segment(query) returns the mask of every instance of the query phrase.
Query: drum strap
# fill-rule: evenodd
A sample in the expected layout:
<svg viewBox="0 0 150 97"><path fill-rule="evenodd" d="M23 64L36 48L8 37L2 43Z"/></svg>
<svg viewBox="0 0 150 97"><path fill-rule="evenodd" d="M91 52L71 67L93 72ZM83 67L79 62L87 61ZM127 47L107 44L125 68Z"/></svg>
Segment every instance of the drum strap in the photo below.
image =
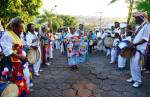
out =
<svg viewBox="0 0 150 97"><path fill-rule="evenodd" d="M139 27L135 33L135 37L140 31L140 30L148 23L145 23Z"/></svg>

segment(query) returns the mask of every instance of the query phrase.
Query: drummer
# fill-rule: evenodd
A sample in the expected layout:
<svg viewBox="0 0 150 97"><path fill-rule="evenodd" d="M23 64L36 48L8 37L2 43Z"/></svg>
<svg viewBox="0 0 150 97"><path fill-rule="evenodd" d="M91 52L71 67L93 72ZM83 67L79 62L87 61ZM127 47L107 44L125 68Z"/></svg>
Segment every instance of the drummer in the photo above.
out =
<svg viewBox="0 0 150 97"><path fill-rule="evenodd" d="M121 40L121 38L119 34L120 33L115 33L115 38L113 43L113 47L111 49L111 59L110 64L114 64L117 60L117 46Z"/></svg>
<svg viewBox="0 0 150 97"><path fill-rule="evenodd" d="M3 46L3 52L5 56L4 61L5 64L9 65L8 70L9 68L9 74L12 74L12 77L9 78L11 78L10 81L14 82L19 88L19 94L18 92L19 97L26 97L29 93L29 88L28 90L27 86L23 71L24 63L28 62L27 61L27 57L26 59L25 53L22 48L23 44L21 40L21 35L23 31L24 33L24 23L21 18L17 17L15 18L13 18L9 23L7 29L8 27L8 33L7 31L4 38L3 36L2 48ZM12 70L13 68L13 72Z"/></svg>
<svg viewBox="0 0 150 97"><path fill-rule="evenodd" d="M131 25L127 25L126 31L126 35L124 39L121 40L126 40L130 42L132 41L132 32L133 34L132 30L133 32L133 27ZM119 53L118 58L118 70L122 70L125 69L126 65L126 58L122 57Z"/></svg>
<svg viewBox="0 0 150 97"><path fill-rule="evenodd" d="M35 29L34 24L30 23L27 25L27 30L28 32L26 36L27 45L31 48L36 49L34 50L39 50L40 54L40 57L37 63L35 64L33 64L34 75L36 76L40 76L39 71L41 64L41 54L40 41L40 37L39 37L37 32L35 32Z"/></svg>
<svg viewBox="0 0 150 97"><path fill-rule="evenodd" d="M136 31L134 37L133 42L133 46L137 47L136 48L136 50L134 56L130 58L130 62L131 78L126 81L129 82L134 82L133 87L135 87L135 88L139 87L142 82L141 77L141 71L140 60L140 56L143 56L145 52L149 38L150 34L150 24L147 22L146 17L147 17L145 13L139 12L135 12L133 15L133 16L135 19L136 24L140 25L139 26Z"/></svg>
<svg viewBox="0 0 150 97"><path fill-rule="evenodd" d="M101 30L100 35L100 39L98 43L98 50L100 50L102 52L106 51L105 47L103 42L105 37L107 36L107 33L103 30Z"/></svg>
<svg viewBox="0 0 150 97"><path fill-rule="evenodd" d="M115 27L114 31L115 33L119 33L119 36L121 34L120 23L118 22L114 22Z"/></svg>

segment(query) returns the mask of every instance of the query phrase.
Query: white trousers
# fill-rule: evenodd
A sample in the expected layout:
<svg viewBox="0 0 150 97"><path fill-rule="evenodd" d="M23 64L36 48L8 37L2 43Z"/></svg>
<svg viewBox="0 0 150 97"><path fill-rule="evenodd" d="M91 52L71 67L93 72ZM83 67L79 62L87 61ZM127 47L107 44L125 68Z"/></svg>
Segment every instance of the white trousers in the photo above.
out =
<svg viewBox="0 0 150 97"><path fill-rule="evenodd" d="M54 47L50 46L50 58L53 58L53 48Z"/></svg>
<svg viewBox="0 0 150 97"><path fill-rule="evenodd" d="M125 58L120 55L118 57L118 68L124 68L126 65L126 58Z"/></svg>
<svg viewBox="0 0 150 97"><path fill-rule="evenodd" d="M117 58L117 50L114 48L112 48L111 51L111 62L115 62Z"/></svg>
<svg viewBox="0 0 150 97"><path fill-rule="evenodd" d="M107 55L106 53L107 56L111 55L111 49L107 49Z"/></svg>
<svg viewBox="0 0 150 97"><path fill-rule="evenodd" d="M33 65L34 72L37 73L38 73L42 62L41 57L41 48L39 46L38 49L40 53L40 57L37 63Z"/></svg>
<svg viewBox="0 0 150 97"><path fill-rule="evenodd" d="M103 43L103 40L99 40L97 45L97 49L101 51L106 51L105 47Z"/></svg>
<svg viewBox="0 0 150 97"><path fill-rule="evenodd" d="M56 49L60 49L60 44L59 40L56 40L55 43Z"/></svg>
<svg viewBox="0 0 150 97"><path fill-rule="evenodd" d="M140 54L137 50L136 53L132 58L131 56L130 63L130 68L131 74L133 81L137 82L141 82L141 71L140 58Z"/></svg>
<svg viewBox="0 0 150 97"><path fill-rule="evenodd" d="M61 50L60 48L62 54L64 51L64 45L65 44L61 43Z"/></svg>
<svg viewBox="0 0 150 97"><path fill-rule="evenodd" d="M28 66L29 66L28 61L25 65L24 63L24 67L23 71L26 82L26 83L29 89L30 87L30 72Z"/></svg>

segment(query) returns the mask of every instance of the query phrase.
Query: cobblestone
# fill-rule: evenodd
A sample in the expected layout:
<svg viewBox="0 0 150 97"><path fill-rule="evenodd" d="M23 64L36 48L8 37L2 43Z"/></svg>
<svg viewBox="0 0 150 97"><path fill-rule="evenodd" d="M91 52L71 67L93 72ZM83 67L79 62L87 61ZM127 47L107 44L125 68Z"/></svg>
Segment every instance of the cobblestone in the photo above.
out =
<svg viewBox="0 0 150 97"><path fill-rule="evenodd" d="M48 66L42 66L43 72L41 72L41 76L39 77L34 77L33 84L34 82L33 92L28 96L31 97L150 97L150 75L143 74L143 85L139 88L137 89L132 87L132 84L130 84L125 81L129 76L130 73L129 70L122 71L116 71L116 64L109 64L109 57L105 57L105 55L101 53L94 53L90 56L90 60L87 63L79 65L79 70L77 71L71 71L68 65L67 64L66 58L62 55L56 50L54 53L54 59L52 65Z"/></svg>

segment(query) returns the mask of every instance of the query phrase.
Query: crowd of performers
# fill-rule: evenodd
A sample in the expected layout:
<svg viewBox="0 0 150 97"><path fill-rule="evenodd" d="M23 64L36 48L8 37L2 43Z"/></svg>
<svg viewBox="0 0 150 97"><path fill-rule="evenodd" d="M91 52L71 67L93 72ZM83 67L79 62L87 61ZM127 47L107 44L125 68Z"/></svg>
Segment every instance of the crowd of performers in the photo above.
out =
<svg viewBox="0 0 150 97"><path fill-rule="evenodd" d="M150 51L150 25L147 19L147 17L146 13L140 12L136 12L132 14L135 19L136 26L134 27L130 25L126 25L128 26L124 28L120 27L120 23L115 21L114 26L115 24L114 28L113 25L111 31L105 30L101 32L100 33L99 37L100 39L97 45L97 49L103 52L103 51L107 52L107 56L111 56L110 60L110 64L114 64L117 63L117 70L123 71L122 70L126 69L127 65L126 65L129 61L130 65L130 70L131 78L130 78L127 80L126 81L130 83L133 83L133 87L137 88L138 87L141 85L142 81L141 75L141 71L150 71L150 63L148 58L150 57L149 53Z"/></svg>
<svg viewBox="0 0 150 97"><path fill-rule="evenodd" d="M14 97L18 96L19 97L28 97L28 95L33 89L32 90L33 84L33 75L38 77L43 70L40 68L41 64L49 66L52 63L53 59L53 48L60 49L60 52L66 56L68 63L68 64L71 68L71 70L78 70L78 65L88 61L88 52L91 53L93 47L92 46L94 40L95 42L96 36L93 32L86 33L84 30L84 26L80 23L78 31L77 29L76 31L74 27L64 27L60 32L62 33L57 33L54 36L50 29L51 23L49 20L47 24L46 24L41 27L40 30L35 28L35 26L33 23L29 23L25 28L24 21L19 17L15 17L8 23L6 28L5 30L3 26L1 23L0 36L0 90L5 90L6 87L11 84L16 85L13 90L17 90L10 93L2 93L10 96L7 97L14 95ZM26 32L25 30L26 27Z"/></svg>
<svg viewBox="0 0 150 97"><path fill-rule="evenodd" d="M0 87L1 93L0 95L3 97L2 94L6 97L28 97L28 96L32 89L33 85L33 79L32 75L39 76L40 76L39 72L43 70L40 69L42 63L43 64L50 66L53 58L53 52L54 36L51 32L50 27L50 22L42 26L40 30L36 29L34 24L30 23L27 26L27 31L23 30L25 29L24 21L19 17L14 17L8 24L6 29L3 28L1 23L0 36ZM16 85L16 87L11 87L11 89L7 91L6 88L7 87L12 83L14 84L10 86L12 86ZM7 92L5 93L6 90Z"/></svg>
<svg viewBox="0 0 150 97"><path fill-rule="evenodd" d="M78 70L78 65L88 61L88 55L94 50L96 45L97 50L106 51L108 56L111 56L110 64L118 63L118 70L123 70L126 66L127 61L130 60L130 64L131 78L126 81L129 82L133 82L133 87L139 87L142 82L141 75L141 66L142 68L144 63L144 69L145 69L150 71L149 60L148 61L149 56L150 32L150 25L146 18L145 13L139 12L133 14L137 27L133 27L129 25L127 25L126 29L122 29L119 22L115 22L115 27L112 27L112 31L105 30L100 32L95 33L91 31L85 33L83 24L79 24L79 28L77 30L73 27L68 27L70 28L65 27L58 32L62 32L59 34L53 35L50 28L51 24L49 20L47 24L42 26L40 30L36 29L34 24L30 23L26 26L27 30L25 31L24 21L20 17L16 17L11 20L7 26L5 30L0 25L0 89L3 84L9 83L13 83L17 86L18 90L17 95L19 97L28 97L28 95L32 89L33 85L33 79L31 75L40 76L40 70L41 64L50 65L53 59L53 52L54 44L56 49L60 49L60 52L66 57L68 64L72 70ZM99 41L96 43L97 40ZM97 38L98 35L98 39Z"/></svg>

